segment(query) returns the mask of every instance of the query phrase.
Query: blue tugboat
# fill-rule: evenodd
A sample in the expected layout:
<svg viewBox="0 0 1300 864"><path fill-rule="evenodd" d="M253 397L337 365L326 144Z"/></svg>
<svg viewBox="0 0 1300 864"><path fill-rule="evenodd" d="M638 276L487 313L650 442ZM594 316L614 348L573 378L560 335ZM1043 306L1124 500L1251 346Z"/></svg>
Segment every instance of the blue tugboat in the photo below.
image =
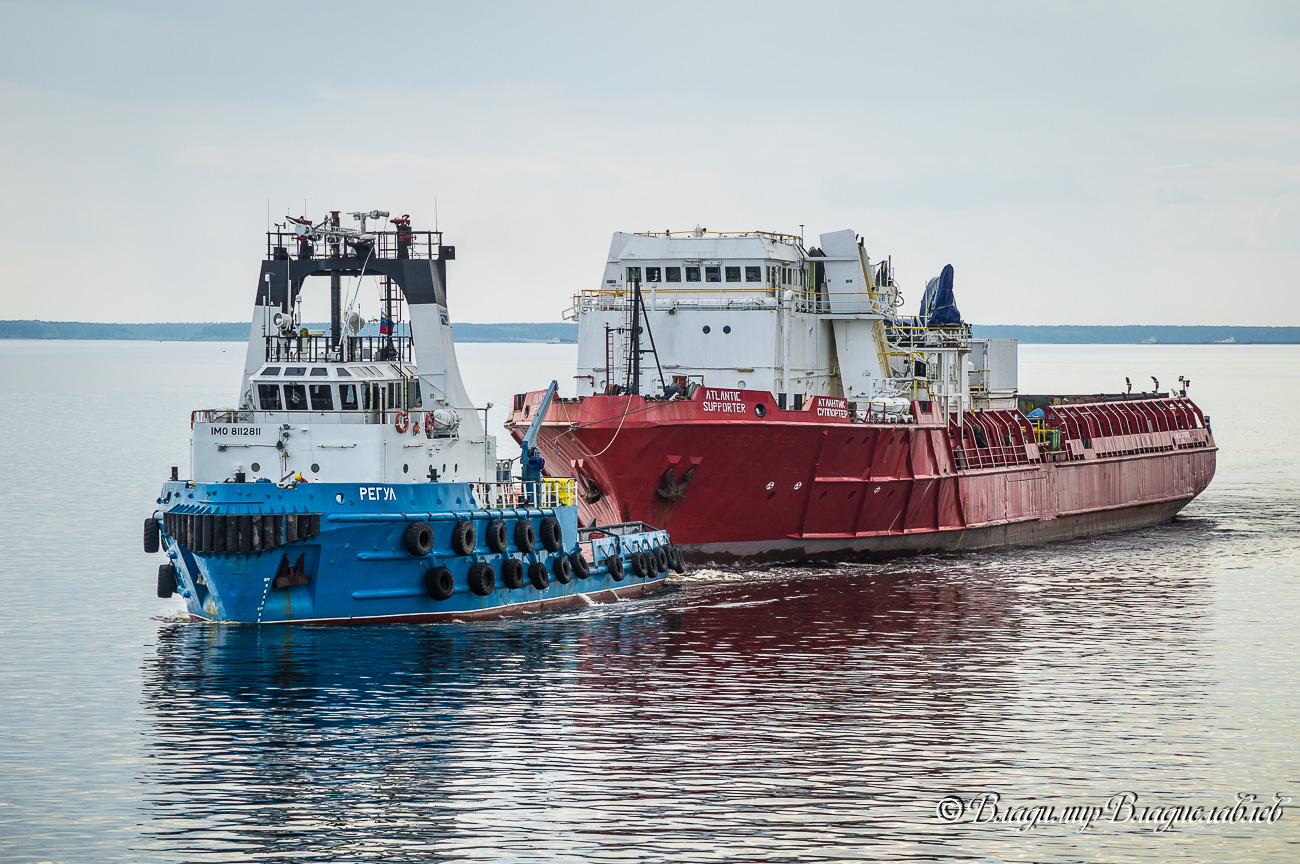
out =
<svg viewBox="0 0 1300 864"><path fill-rule="evenodd" d="M320 222L292 218L267 234L238 408L194 411L189 481L175 467L143 529L146 552L164 551L169 560L158 569L158 597L182 596L193 619L257 623L343 623L472 620L637 596L663 587L669 570L684 571L683 560L665 532L637 523L578 528L575 480L543 476L536 441L546 406L539 407L517 459L497 460L496 444L464 390L456 360L446 301L447 265L456 255L438 231L414 231L408 217L390 218L384 210L350 214L359 227L343 227L337 210ZM330 331L302 327L301 297L307 282L330 280ZM344 303L367 276L377 278L383 300L378 329ZM384 224L384 230L367 230L367 222ZM544 401L556 398L553 381Z"/></svg>

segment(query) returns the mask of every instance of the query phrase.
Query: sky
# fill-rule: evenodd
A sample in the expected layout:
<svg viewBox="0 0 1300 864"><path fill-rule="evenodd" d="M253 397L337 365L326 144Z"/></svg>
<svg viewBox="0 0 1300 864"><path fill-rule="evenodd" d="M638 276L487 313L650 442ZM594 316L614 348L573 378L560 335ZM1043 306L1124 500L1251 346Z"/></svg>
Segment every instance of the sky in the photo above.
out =
<svg viewBox="0 0 1300 864"><path fill-rule="evenodd" d="M577 290L599 286L612 232L694 228L820 233L853 227L874 259L892 256L910 312L928 279L950 262L963 318L981 324L1300 324L1300 3L1168 2L596 3L74 3L0 2L0 318L123 322L248 320L269 217L374 209L410 214L418 229L439 226L459 252L447 279L453 321L557 321Z"/></svg>

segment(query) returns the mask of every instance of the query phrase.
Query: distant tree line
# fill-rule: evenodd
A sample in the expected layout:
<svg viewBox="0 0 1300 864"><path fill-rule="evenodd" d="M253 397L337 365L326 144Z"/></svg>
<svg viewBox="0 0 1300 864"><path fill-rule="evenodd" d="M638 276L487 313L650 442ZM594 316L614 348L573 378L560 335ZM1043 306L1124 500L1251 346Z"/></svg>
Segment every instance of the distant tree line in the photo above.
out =
<svg viewBox="0 0 1300 864"><path fill-rule="evenodd" d="M977 325L971 326L975 338L1014 338L1026 343L1109 344L1134 344L1152 341L1165 344L1205 344L1232 340L1240 344L1300 344L1300 327L1116 325ZM122 324L25 320L0 321L0 338L23 339L197 341L245 341L250 324L243 322L191 323L146 323ZM572 322L542 323L453 323L453 338L463 342L547 342L555 339L569 343L577 341L577 324ZM311 329L325 329L328 325L318 323L305 325Z"/></svg>
<svg viewBox="0 0 1300 864"><path fill-rule="evenodd" d="M0 320L0 338L19 339L198 341L245 341L249 334L249 324L245 322L195 323L152 323L118 324L82 322L57 322L34 320ZM509 323L489 324L453 323L454 339L464 342L546 342L556 339L565 342L577 342L577 324L569 322L552 323ZM304 325L310 329L326 329L329 325L318 323Z"/></svg>
<svg viewBox="0 0 1300 864"><path fill-rule="evenodd" d="M1173 344L1206 344L1230 340L1245 344L1300 344L1300 327L1228 326L1098 325L972 325L972 335L976 338L1014 338L1026 343L1108 344L1136 344L1146 342Z"/></svg>

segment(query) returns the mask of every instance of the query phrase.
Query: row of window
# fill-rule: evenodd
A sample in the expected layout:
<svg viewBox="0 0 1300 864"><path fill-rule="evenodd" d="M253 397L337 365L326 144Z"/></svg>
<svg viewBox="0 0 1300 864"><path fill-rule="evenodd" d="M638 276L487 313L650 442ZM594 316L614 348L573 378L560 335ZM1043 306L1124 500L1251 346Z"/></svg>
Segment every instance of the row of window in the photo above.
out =
<svg viewBox="0 0 1300 864"><path fill-rule="evenodd" d="M682 273L684 269L686 282L700 282L703 271L703 282L716 283L721 282L738 283L742 281L742 268L745 283L763 283L763 267L757 266L688 265L684 267L672 266L631 266L626 268L627 283L641 282L644 268L644 283L678 283L682 281ZM803 268L767 266L767 281L771 284L805 284L805 272Z"/></svg>
<svg viewBox="0 0 1300 864"><path fill-rule="evenodd" d="M285 377L309 375L313 377L328 377L330 367L320 366L306 367L300 366L285 367L283 373ZM338 377L354 377L354 371L357 377L383 377L384 373L376 367L370 366L355 366L351 372L345 367L335 367ZM267 366L259 374L263 376L275 376L281 374L281 367L275 366Z"/></svg>
<svg viewBox="0 0 1300 864"><path fill-rule="evenodd" d="M287 383L283 385L259 383L257 387L258 404L262 411L335 411L335 386L330 384ZM403 385L391 381L386 385L379 383L337 385L337 402L339 410L346 411L381 409L400 410ZM419 381L407 386L407 407L421 407Z"/></svg>

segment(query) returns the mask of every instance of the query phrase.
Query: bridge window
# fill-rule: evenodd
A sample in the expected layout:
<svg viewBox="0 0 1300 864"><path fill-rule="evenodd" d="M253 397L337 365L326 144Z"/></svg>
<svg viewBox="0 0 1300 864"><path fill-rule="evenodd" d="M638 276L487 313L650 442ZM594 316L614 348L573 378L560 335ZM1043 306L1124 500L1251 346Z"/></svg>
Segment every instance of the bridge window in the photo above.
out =
<svg viewBox="0 0 1300 864"><path fill-rule="evenodd" d="M274 384L259 384L257 388L258 392L259 404L262 410L273 411L281 410L280 389L278 385Z"/></svg>
<svg viewBox="0 0 1300 864"><path fill-rule="evenodd" d="M681 267L665 267L665 282L677 283L681 281Z"/></svg>
<svg viewBox="0 0 1300 864"><path fill-rule="evenodd" d="M747 266L745 269L745 282L762 282L762 268L758 266Z"/></svg>
<svg viewBox="0 0 1300 864"><path fill-rule="evenodd" d="M306 367L287 367L284 374L287 376L301 376L306 374Z"/></svg>
<svg viewBox="0 0 1300 864"><path fill-rule="evenodd" d="M714 283L721 282L721 270L720 266L705 266L705 281L707 282Z"/></svg>
<svg viewBox="0 0 1300 864"><path fill-rule="evenodd" d="M357 402L356 385L350 384L342 384L340 387L340 406L342 410L357 410L358 406Z"/></svg>
<svg viewBox="0 0 1300 864"><path fill-rule="evenodd" d="M322 376L328 376L328 367L313 367L311 370L310 375L319 377Z"/></svg>
<svg viewBox="0 0 1300 864"><path fill-rule="evenodd" d="M278 375L280 371L280 367L268 367L263 370L261 374L267 376L271 376Z"/></svg>
<svg viewBox="0 0 1300 864"><path fill-rule="evenodd" d="M339 377L352 377L351 373L347 369L343 367L338 367L336 371Z"/></svg>
<svg viewBox="0 0 1300 864"><path fill-rule="evenodd" d="M741 268L737 266L729 266L725 268L725 276L727 282L741 282Z"/></svg>
<svg viewBox="0 0 1300 864"><path fill-rule="evenodd" d="M686 282L701 282L701 268L698 266L685 266L686 276Z"/></svg>
<svg viewBox="0 0 1300 864"><path fill-rule="evenodd" d="M651 267L647 266L645 269L646 282L651 283L657 283L661 281L661 267Z"/></svg>
<svg viewBox="0 0 1300 864"><path fill-rule="evenodd" d="M312 409L315 411L329 411L333 410L332 388L329 384L313 384L309 387Z"/></svg>
<svg viewBox="0 0 1300 864"><path fill-rule="evenodd" d="M627 282L641 282L641 268L639 267L626 267L626 278Z"/></svg>
<svg viewBox="0 0 1300 864"><path fill-rule="evenodd" d="M285 384L284 388L285 408L290 411L304 411L308 410L308 406L305 386L301 384Z"/></svg>

